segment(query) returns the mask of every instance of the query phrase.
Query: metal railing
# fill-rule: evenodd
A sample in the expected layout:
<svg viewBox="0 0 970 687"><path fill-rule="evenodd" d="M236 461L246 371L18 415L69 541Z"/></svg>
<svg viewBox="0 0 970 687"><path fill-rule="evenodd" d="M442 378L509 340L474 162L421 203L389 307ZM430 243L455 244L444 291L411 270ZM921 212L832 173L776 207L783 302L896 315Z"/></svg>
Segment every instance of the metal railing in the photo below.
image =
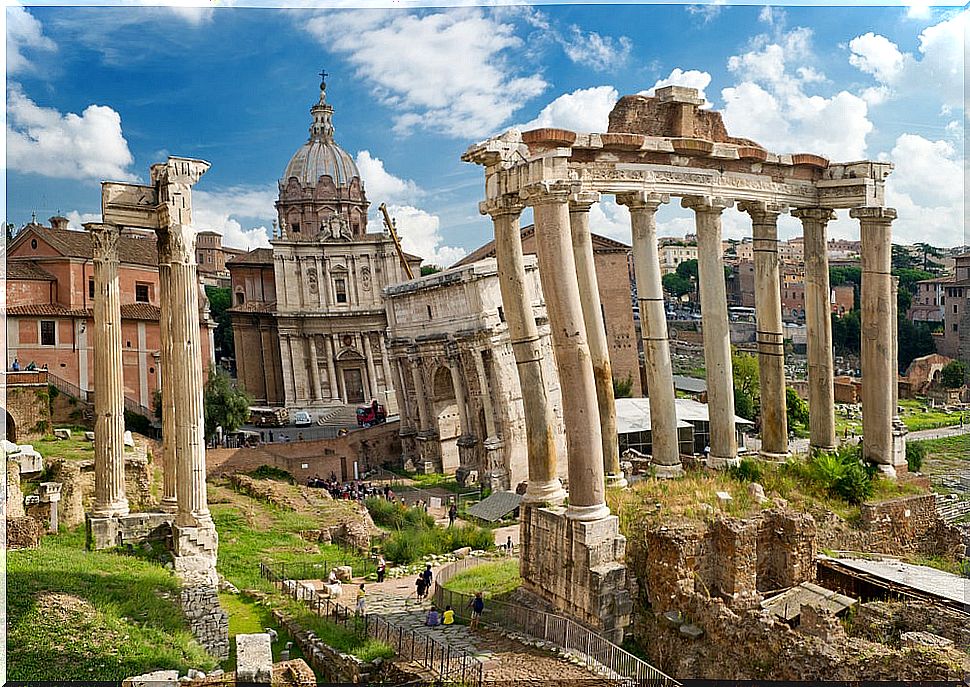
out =
<svg viewBox="0 0 970 687"><path fill-rule="evenodd" d="M469 687L479 687L483 680L483 664L467 651L453 647L425 634L397 625L374 613L359 614L348 606L332 599L317 594L316 590L286 577L286 567L281 565L278 571L265 563L260 563L260 575L271 582L280 591L305 604L314 614L342 626L351 628L362 636L368 636L391 646L399 657L418 663L447 681L453 681Z"/></svg>
<svg viewBox="0 0 970 687"><path fill-rule="evenodd" d="M84 402L93 402L93 397L91 393L68 381L48 371L47 374L47 381L63 393Z"/></svg>
<svg viewBox="0 0 970 687"><path fill-rule="evenodd" d="M488 600L485 607L484 619L491 624L549 642L584 659L588 671L605 673L607 680L672 687L680 684L651 665L570 618L540 611L523 606ZM433 595L434 601L438 608L451 607L460 618L468 618L464 613L470 606L473 595L447 590L443 585L460 572L495 559L469 557L459 560L445 566L437 572Z"/></svg>

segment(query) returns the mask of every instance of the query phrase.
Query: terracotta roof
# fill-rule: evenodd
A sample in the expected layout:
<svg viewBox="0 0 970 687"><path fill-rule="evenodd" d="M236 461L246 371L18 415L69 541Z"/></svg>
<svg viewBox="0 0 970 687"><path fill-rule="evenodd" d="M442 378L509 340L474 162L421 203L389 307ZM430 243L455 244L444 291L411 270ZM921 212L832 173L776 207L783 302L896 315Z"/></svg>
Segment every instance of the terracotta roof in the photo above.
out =
<svg viewBox="0 0 970 687"><path fill-rule="evenodd" d="M630 250L630 246L621 242L596 234L592 234L592 240L594 252L601 252L626 251ZM453 267L466 265L486 258L495 257L495 244L494 239L475 250L453 265ZM528 225L520 229L521 241L532 237L536 231L534 225Z"/></svg>
<svg viewBox="0 0 970 687"><path fill-rule="evenodd" d="M14 246L24 241L28 235L33 234L45 241L64 256L89 259L93 257L92 239L88 231L81 231L56 229L35 225L29 227L18 235L14 242ZM156 241L152 238L137 238L130 236L121 236L119 247L119 256L122 263L157 266Z"/></svg>
<svg viewBox="0 0 970 687"><path fill-rule="evenodd" d="M7 316L23 316L77 318L93 318L93 308L82 308L70 309L60 304L29 304L7 307ZM146 303L130 303L121 305L121 318L127 320L156 321L160 319L160 309L156 306Z"/></svg>
<svg viewBox="0 0 970 687"><path fill-rule="evenodd" d="M250 264L273 265L273 250L270 248L258 248L247 252L243 253L232 258L226 261L226 265Z"/></svg>
<svg viewBox="0 0 970 687"><path fill-rule="evenodd" d="M12 279L46 281L56 281L56 278L51 274L37 265L34 260L13 259L8 262L6 266L6 279L10 280Z"/></svg>

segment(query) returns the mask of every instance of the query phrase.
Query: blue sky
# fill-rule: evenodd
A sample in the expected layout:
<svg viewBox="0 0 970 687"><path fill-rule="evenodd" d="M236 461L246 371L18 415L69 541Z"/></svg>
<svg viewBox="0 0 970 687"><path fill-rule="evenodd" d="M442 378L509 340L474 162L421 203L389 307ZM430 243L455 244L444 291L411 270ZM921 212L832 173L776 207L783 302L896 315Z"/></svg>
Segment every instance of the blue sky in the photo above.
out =
<svg viewBox="0 0 970 687"><path fill-rule="evenodd" d="M671 83L697 87L724 116L730 134L752 138L777 152L818 152L834 160L889 159L896 163L886 198L900 213L894 229L899 242L926 240L945 246L968 243L964 229L963 10L912 5L896 7L784 7L713 5L555 5L352 10L253 8L236 3L98 7L14 6L6 8L7 220L21 226L35 211L41 221L60 211L76 225L97 218L101 179L146 180L148 166L170 154L205 158L213 164L196 191L196 226L223 232L229 245L266 245L278 178L291 155L306 140L310 105L317 99L320 68L326 68L338 143L357 158L373 208L387 201L403 232L406 248L445 265L492 237L490 223L476 212L483 188L482 170L458 159L468 145L513 126L554 125L581 131L603 131L616 98ZM605 198L592 217L593 231L629 241L628 211ZM680 235L690 230L690 215L673 204L658 215L661 234ZM750 234L745 217L733 210L724 214L725 236ZM832 235L856 237L858 228L844 215L832 227ZM798 223L785 216L781 233L794 236Z"/></svg>

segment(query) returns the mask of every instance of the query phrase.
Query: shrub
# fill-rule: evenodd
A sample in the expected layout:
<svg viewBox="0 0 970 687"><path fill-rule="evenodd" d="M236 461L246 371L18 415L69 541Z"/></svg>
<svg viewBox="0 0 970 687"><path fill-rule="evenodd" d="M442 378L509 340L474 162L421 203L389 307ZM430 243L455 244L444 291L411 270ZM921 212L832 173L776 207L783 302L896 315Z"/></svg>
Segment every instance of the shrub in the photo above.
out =
<svg viewBox="0 0 970 687"><path fill-rule="evenodd" d="M730 473L733 478L741 482L760 482L762 478L762 471L760 463L756 460L749 457L741 458L740 464L736 467L730 467Z"/></svg>
<svg viewBox="0 0 970 687"><path fill-rule="evenodd" d="M917 472L921 470L927 452L925 444L918 442L908 442L906 445L906 459L908 468L910 472Z"/></svg>
<svg viewBox="0 0 970 687"><path fill-rule="evenodd" d="M440 527L428 528L407 528L391 533L384 543L383 548L384 555L393 562L403 564L415 562L428 555L448 553L458 548L467 546L476 549L486 549L494 547L493 536L490 530L472 525L467 525L444 529Z"/></svg>
<svg viewBox="0 0 970 687"><path fill-rule="evenodd" d="M295 484L295 479L288 471L275 467L267 465L261 465L257 468L249 473L250 476L257 479L268 479L285 482L291 484Z"/></svg>
<svg viewBox="0 0 970 687"><path fill-rule="evenodd" d="M852 504L857 504L872 496L874 469L864 465L861 456L861 445L843 445L834 452L824 451L815 451L804 469L789 463L789 470L804 481L812 482L831 495L839 497Z"/></svg>
<svg viewBox="0 0 970 687"><path fill-rule="evenodd" d="M390 529L400 530L405 528L422 529L429 529L434 527L435 522L433 517L418 508L409 508L402 504L375 497L365 499L365 504L371 517L378 526Z"/></svg>

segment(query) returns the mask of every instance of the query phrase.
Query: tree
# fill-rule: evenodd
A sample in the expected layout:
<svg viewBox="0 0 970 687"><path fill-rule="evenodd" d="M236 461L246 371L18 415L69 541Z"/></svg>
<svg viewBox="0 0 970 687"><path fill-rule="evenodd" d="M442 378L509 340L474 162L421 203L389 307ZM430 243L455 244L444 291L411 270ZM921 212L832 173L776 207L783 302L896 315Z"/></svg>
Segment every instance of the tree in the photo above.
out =
<svg viewBox="0 0 970 687"><path fill-rule="evenodd" d="M698 275L698 263L697 259L691 259L682 262L676 266L676 274L677 274L684 278L696 280Z"/></svg>
<svg viewBox="0 0 970 687"><path fill-rule="evenodd" d="M442 271L441 267L437 265L431 264L426 265L422 265L420 268L420 276L425 276L436 273Z"/></svg>
<svg viewBox="0 0 970 687"><path fill-rule="evenodd" d="M861 320L859 310L854 309L840 317L836 314L832 313L832 332L834 349L841 354L859 355L861 348Z"/></svg>
<svg viewBox="0 0 970 687"><path fill-rule="evenodd" d="M958 360L953 360L944 367L940 374L940 382L943 387L950 389L962 387L968 378L968 368L966 364Z"/></svg>
<svg viewBox="0 0 970 687"><path fill-rule="evenodd" d="M914 259L909 250L908 247L897 244L892 244L891 249L891 265L893 270L911 268L914 266Z"/></svg>
<svg viewBox="0 0 970 687"><path fill-rule="evenodd" d="M232 304L230 288L226 287L206 286L205 292L209 302L210 315L217 324L213 337L217 351L222 357L234 357L234 339L232 327L231 316L228 311Z"/></svg>
<svg viewBox="0 0 970 687"><path fill-rule="evenodd" d="M221 426L224 432L231 432L236 430L248 420L249 410L252 400L245 392L233 386L230 377L223 371L210 369L204 392L205 428L206 437L210 438L215 435L217 426Z"/></svg>
<svg viewBox="0 0 970 687"><path fill-rule="evenodd" d="M934 339L928 326L924 323L914 323L908 320L901 311L897 323L898 353L898 365L900 369L905 369L915 359L935 352L936 348Z"/></svg>
<svg viewBox="0 0 970 687"><path fill-rule="evenodd" d="M735 397L735 412L740 416L753 421L759 412L760 392L760 385L758 361L754 355L736 352L732 354L732 362Z"/></svg>
<svg viewBox="0 0 970 687"><path fill-rule="evenodd" d="M940 272L942 268L942 264L938 261L931 258L940 258L944 256L941 250L931 245L924 242L919 242L915 244L920 249L922 261L922 268L924 271L936 273Z"/></svg>
<svg viewBox="0 0 970 687"><path fill-rule="evenodd" d="M799 396L797 392L791 387L786 387L786 414L789 427L793 427L797 424L807 427L809 423L809 407L807 402Z"/></svg>
<svg viewBox="0 0 970 687"><path fill-rule="evenodd" d="M669 294L674 297L679 298L684 295L690 293L693 287L690 279L686 278L675 272L666 274L662 278L663 289Z"/></svg>

